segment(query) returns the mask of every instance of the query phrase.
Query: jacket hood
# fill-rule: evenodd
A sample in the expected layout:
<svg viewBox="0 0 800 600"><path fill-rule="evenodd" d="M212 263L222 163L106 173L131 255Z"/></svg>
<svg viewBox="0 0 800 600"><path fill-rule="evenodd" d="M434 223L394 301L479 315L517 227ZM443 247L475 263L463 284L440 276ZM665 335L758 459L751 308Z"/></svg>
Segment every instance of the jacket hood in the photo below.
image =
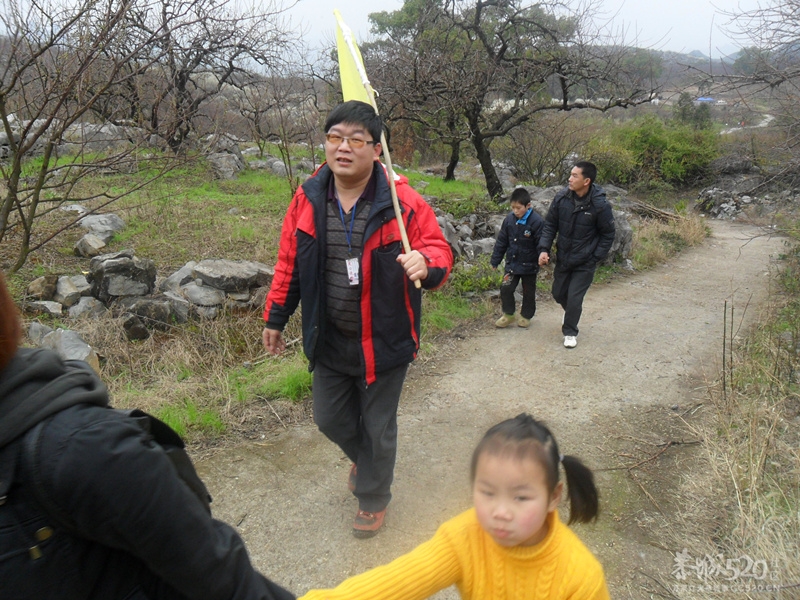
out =
<svg viewBox="0 0 800 600"><path fill-rule="evenodd" d="M0 449L50 415L77 404L108 405L107 388L87 363L75 360L65 361L52 351L41 349L29 349L21 348L0 373Z"/></svg>

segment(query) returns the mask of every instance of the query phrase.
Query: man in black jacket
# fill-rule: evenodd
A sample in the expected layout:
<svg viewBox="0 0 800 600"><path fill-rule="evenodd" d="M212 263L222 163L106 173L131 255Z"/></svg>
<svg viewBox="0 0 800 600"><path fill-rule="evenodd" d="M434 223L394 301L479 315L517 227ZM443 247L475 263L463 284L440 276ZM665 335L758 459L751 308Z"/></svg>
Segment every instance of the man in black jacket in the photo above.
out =
<svg viewBox="0 0 800 600"><path fill-rule="evenodd" d="M557 193L547 213L539 245L539 266L548 264L550 260L550 249L556 236L556 261L552 291L552 295L565 311L562 326L565 348L573 348L577 346L578 324L582 311L583 298L592 282L596 267L609 253L615 237L615 227L612 209L606 198L605 191L594 183L597 171L596 166L590 162L580 161L572 168L567 188Z"/></svg>

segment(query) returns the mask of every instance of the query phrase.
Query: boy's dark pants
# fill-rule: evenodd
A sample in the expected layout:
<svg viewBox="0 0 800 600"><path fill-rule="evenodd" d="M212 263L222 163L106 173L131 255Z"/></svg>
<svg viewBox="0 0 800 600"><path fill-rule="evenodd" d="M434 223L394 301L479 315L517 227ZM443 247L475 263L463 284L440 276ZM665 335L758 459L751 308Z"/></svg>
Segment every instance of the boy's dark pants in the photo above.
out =
<svg viewBox="0 0 800 600"><path fill-rule="evenodd" d="M565 311L562 333L565 336L578 336L578 324L582 311L582 303L586 293L591 285L596 267L594 262L568 269L560 269L557 263L554 272L554 277L552 287L552 295L555 300Z"/></svg>
<svg viewBox="0 0 800 600"><path fill-rule="evenodd" d="M340 447L350 460L358 466L355 494L358 499L360 509L371 512L383 511L390 501L397 446L397 408L408 365L404 365L378 373L376 381L366 387L364 377L360 371L358 355L359 345L357 340L351 340L344 348L338 343L340 355L329 354L317 361L313 373L313 393L314 419L321 432Z"/></svg>
<svg viewBox="0 0 800 600"><path fill-rule="evenodd" d="M515 314L515 291L520 281L522 282L522 303L520 314L523 318L530 319L535 315L536 309L536 282L537 274L520 275L511 273L506 273L503 278L500 290L500 294L503 313L510 315Z"/></svg>

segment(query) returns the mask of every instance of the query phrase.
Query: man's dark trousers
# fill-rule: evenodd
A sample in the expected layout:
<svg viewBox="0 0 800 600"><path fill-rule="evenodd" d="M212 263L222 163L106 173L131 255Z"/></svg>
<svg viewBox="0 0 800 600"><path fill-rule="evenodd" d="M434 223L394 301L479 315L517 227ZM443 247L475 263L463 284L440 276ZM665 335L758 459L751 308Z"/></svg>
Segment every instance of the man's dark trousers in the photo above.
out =
<svg viewBox="0 0 800 600"><path fill-rule="evenodd" d="M561 333L565 336L578 336L578 325L582 312L582 306L583 300L593 280L596 264L592 262L569 269L561 269L556 263L552 288L552 295L556 302L561 305L565 312Z"/></svg>
<svg viewBox="0 0 800 600"><path fill-rule="evenodd" d="M376 381L367 387L359 366L360 347L357 339L349 339L345 344L340 336L336 343L338 354L326 352L324 357L317 361L313 373L313 391L314 419L321 432L337 445L358 468L355 494L359 502L359 509L371 512L383 511L390 501L397 446L397 408L408 366L404 365L376 374Z"/></svg>

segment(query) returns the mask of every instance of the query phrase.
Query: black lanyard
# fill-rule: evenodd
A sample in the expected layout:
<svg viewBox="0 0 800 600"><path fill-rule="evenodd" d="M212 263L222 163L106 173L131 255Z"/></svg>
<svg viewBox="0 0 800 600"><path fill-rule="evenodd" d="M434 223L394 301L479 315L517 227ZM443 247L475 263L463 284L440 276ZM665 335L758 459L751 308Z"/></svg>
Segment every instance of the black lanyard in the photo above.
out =
<svg viewBox="0 0 800 600"><path fill-rule="evenodd" d="M353 256L352 255L352 235L354 223L357 204L357 200L351 209L351 219L349 232L345 223L344 212L340 201L337 197L337 203L339 210L341 220L345 231L348 247L349 255Z"/></svg>

